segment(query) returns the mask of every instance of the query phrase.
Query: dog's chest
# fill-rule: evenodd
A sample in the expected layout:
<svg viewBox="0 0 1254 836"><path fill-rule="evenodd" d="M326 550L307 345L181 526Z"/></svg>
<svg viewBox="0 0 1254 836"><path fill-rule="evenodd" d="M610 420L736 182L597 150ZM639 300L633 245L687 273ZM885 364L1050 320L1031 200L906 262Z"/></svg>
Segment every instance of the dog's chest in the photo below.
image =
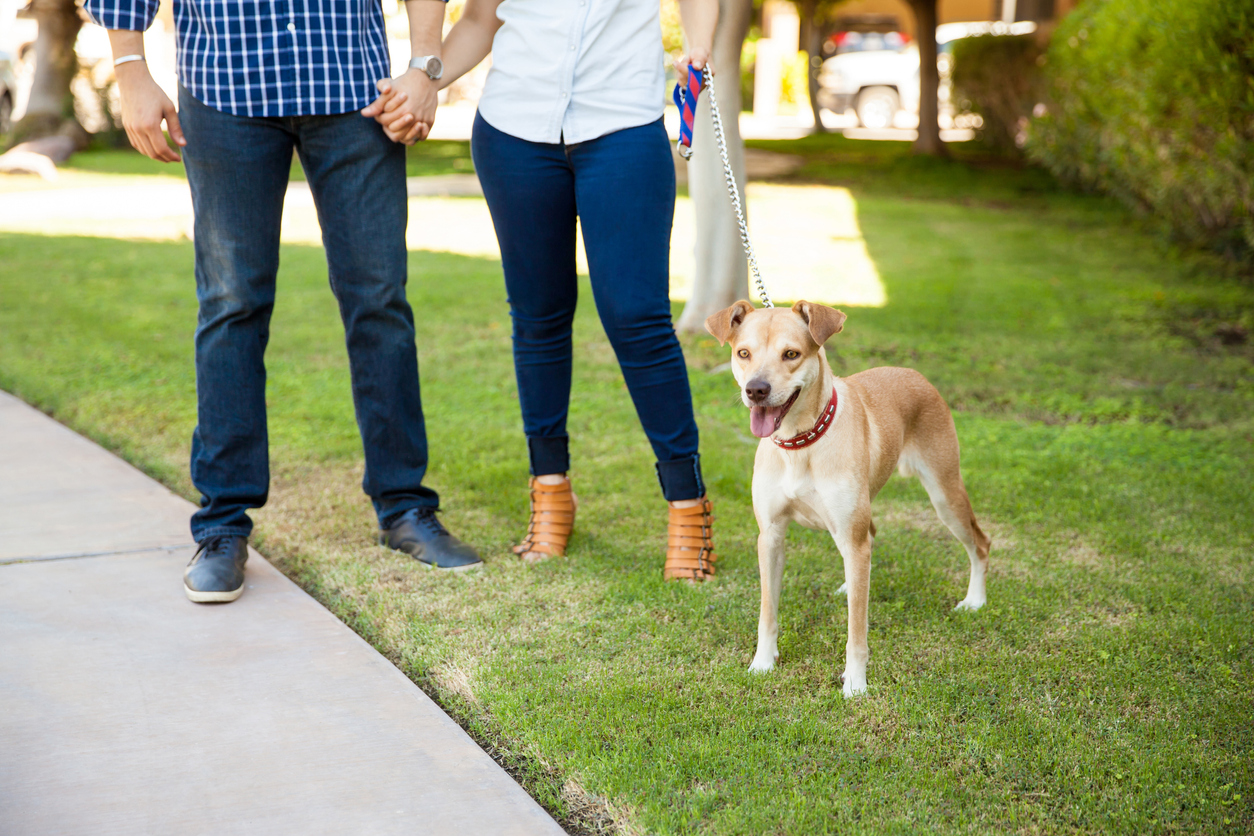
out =
<svg viewBox="0 0 1254 836"><path fill-rule="evenodd" d="M806 527L816 529L827 529L824 497L820 493L809 465L809 458L795 455L786 458L786 465L778 489L786 500L793 520Z"/></svg>

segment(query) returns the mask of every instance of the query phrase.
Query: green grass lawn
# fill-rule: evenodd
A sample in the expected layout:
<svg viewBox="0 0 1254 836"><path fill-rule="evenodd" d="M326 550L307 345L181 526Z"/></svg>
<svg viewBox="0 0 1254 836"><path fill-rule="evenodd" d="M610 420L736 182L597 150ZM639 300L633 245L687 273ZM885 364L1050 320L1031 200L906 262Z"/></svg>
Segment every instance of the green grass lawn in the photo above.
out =
<svg viewBox="0 0 1254 836"><path fill-rule="evenodd" d="M758 584L749 485L754 443L722 350L708 337L685 338L721 557L717 580L699 587L661 582L665 513L643 436L586 289L577 323L576 385L570 425L580 514L568 557L525 567L507 552L526 524L526 462L511 364L508 313L498 262L413 252L409 296L416 309L434 485L443 496L449 528L484 549L487 570L467 576L436 575L373 545L342 336L320 249L285 247L268 364L274 483L270 505L258 514L258 548L435 697L574 832L719 833L1248 833L1254 830L1254 591L1250 590L1254 532L1254 347L1238 338L1254 313L1254 287L1213 261L1171 252L1109 201L1061 193L1035 171L916 161L891 146L823 138L769 146L811 157L798 177L847 183L889 300L883 309L853 309L831 356L838 374L880 365L911 365L926 374L953 404L973 505L993 541L988 606L975 615L951 612L966 587L967 556L934 516L917 482L893 479L877 501L867 696L841 698L845 616L841 562L826 534L793 529L783 595L780 667L764 678L746 674L756 635ZM185 458L194 421L192 245L0 235L0 385L115 450L189 497Z"/></svg>

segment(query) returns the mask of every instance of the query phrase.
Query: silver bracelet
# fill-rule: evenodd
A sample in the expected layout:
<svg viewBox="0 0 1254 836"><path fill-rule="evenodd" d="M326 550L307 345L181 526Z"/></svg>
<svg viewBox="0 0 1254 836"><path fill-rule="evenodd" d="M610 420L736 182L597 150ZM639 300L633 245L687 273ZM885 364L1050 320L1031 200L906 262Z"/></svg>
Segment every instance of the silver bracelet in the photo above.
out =
<svg viewBox="0 0 1254 836"><path fill-rule="evenodd" d="M113 61L113 65L116 67L126 63L137 61L145 61L146 59L144 55L140 54L132 54L119 57Z"/></svg>

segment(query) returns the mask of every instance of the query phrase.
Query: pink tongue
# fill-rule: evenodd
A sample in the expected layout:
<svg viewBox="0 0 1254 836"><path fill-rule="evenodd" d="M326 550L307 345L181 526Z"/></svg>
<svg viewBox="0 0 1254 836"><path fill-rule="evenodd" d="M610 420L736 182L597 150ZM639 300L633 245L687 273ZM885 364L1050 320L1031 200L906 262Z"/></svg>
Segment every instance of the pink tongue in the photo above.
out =
<svg viewBox="0 0 1254 836"><path fill-rule="evenodd" d="M774 432L776 425L776 420L783 408L781 405L776 407L750 407L750 424L753 435L760 438L767 438Z"/></svg>

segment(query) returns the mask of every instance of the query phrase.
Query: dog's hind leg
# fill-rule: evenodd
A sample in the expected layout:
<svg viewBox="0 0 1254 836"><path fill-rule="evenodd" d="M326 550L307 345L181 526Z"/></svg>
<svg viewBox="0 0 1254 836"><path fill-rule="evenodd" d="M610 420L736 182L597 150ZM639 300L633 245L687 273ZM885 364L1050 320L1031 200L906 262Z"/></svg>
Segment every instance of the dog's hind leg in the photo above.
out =
<svg viewBox="0 0 1254 836"><path fill-rule="evenodd" d="M924 486L940 519L963 545L969 555L970 575L966 597L956 605L955 610L979 610L986 602L986 590L985 579L991 542L989 537L981 530L973 512L959 469L957 438L953 437L949 443L934 447L925 453L919 450L910 451L910 466Z"/></svg>
<svg viewBox="0 0 1254 836"><path fill-rule="evenodd" d="M786 519L772 521L759 527L758 550L761 591L760 614L757 649L749 669L753 673L765 673L771 671L779 657L778 648L779 620L778 613L783 571L785 560L784 541L788 523Z"/></svg>

